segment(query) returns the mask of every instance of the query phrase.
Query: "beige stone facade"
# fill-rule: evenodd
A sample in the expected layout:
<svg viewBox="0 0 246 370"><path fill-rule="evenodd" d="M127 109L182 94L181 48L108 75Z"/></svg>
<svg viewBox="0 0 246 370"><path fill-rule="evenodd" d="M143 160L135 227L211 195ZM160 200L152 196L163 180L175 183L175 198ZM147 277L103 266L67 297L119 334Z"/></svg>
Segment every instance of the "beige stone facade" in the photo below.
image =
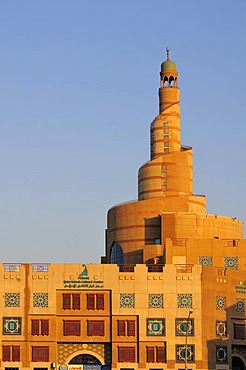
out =
<svg viewBox="0 0 246 370"><path fill-rule="evenodd" d="M106 251L101 264L51 264L0 264L0 309L2 330L0 336L1 353L0 369L11 370L38 370L42 369L75 370L165 370L170 369L215 370L246 370L246 320L245 311L246 289L246 242L243 238L243 223L235 218L206 214L206 196L193 194L193 180L192 147L181 145L180 130L180 92L178 86L178 72L175 63L170 60L168 51L166 61L161 64L159 99L160 113L150 125L150 160L139 169L138 184L138 200L112 207L108 213Z"/></svg>
<svg viewBox="0 0 246 370"><path fill-rule="evenodd" d="M103 365L108 365L108 369L184 369L184 346L187 338L188 364L189 369L230 369L230 364L234 355L244 358L245 352L245 314L246 272L234 269L193 264L181 264L177 263L159 267L140 264L123 269L115 264L105 265L58 264L44 265L12 265L6 264L1 266L1 312L3 327L1 338L2 354L1 368L36 369L51 368L52 363L58 369L67 364L68 368L90 368L90 362L83 365L70 363L77 356L88 355L95 360L93 369L99 369ZM191 311L188 334L186 339L187 315ZM19 348L19 357L13 358L15 348ZM42 323L46 319L46 331L42 333ZM4 351L9 348L10 352L8 362ZM100 307L97 297L101 297ZM85 275L80 274L86 269ZM244 325L244 338L242 330Z"/></svg>

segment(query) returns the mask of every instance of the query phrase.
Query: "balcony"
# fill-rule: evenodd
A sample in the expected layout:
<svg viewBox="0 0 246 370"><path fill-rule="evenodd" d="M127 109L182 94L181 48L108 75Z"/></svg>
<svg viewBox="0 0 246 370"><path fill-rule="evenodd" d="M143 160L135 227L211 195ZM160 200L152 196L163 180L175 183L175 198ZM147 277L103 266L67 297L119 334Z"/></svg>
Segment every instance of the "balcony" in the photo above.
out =
<svg viewBox="0 0 246 370"><path fill-rule="evenodd" d="M192 273L192 269L194 265L190 264L182 264L178 265L175 265L176 269L176 273Z"/></svg>
<svg viewBox="0 0 246 370"><path fill-rule="evenodd" d="M119 272L134 272L135 266L135 264L118 264Z"/></svg>

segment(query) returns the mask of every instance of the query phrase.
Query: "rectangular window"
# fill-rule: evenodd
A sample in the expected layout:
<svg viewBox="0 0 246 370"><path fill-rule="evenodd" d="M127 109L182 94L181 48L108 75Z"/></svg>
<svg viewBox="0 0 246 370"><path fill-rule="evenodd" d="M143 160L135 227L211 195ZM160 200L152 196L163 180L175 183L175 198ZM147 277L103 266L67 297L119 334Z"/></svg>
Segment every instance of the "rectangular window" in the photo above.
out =
<svg viewBox="0 0 246 370"><path fill-rule="evenodd" d="M35 362L48 362L49 360L49 347L47 346L33 346L32 349L32 361Z"/></svg>
<svg viewBox="0 0 246 370"><path fill-rule="evenodd" d="M135 326L135 320L118 320L117 323L117 328L118 336L126 336L124 335L130 336L134 336L136 335Z"/></svg>
<svg viewBox="0 0 246 370"><path fill-rule="evenodd" d="M2 354L3 361L8 361L19 362L20 360L20 346L3 346L2 349L3 349Z"/></svg>
<svg viewBox="0 0 246 370"><path fill-rule="evenodd" d="M104 336L104 321L100 320L88 320L87 323L87 335L90 336L96 335L99 336Z"/></svg>
<svg viewBox="0 0 246 370"><path fill-rule="evenodd" d="M147 347L147 360L148 364L150 362L165 363L166 361L166 356L165 347Z"/></svg>
<svg viewBox="0 0 246 370"><path fill-rule="evenodd" d="M125 323L126 324L125 320L118 320L118 336L125 336L125 325L126 327Z"/></svg>
<svg viewBox="0 0 246 370"><path fill-rule="evenodd" d="M10 361L10 346L3 346L2 349L2 355L3 361Z"/></svg>
<svg viewBox="0 0 246 370"><path fill-rule="evenodd" d="M15 362L15 361L18 362L20 361L20 346L12 346L12 361Z"/></svg>
<svg viewBox="0 0 246 370"><path fill-rule="evenodd" d="M95 302L94 296L96 295L92 294L87 294L87 309L90 310L94 310L95 308L94 302Z"/></svg>
<svg viewBox="0 0 246 370"><path fill-rule="evenodd" d="M76 310L80 310L80 294L73 294L73 309Z"/></svg>
<svg viewBox="0 0 246 370"><path fill-rule="evenodd" d="M80 336L81 332L81 325L79 320L64 320L63 334L66 336L72 335L76 336Z"/></svg>
<svg viewBox="0 0 246 370"><path fill-rule="evenodd" d="M150 362L154 362L155 360L154 351L155 353L155 348L153 347L147 347L147 360L148 364Z"/></svg>
<svg viewBox="0 0 246 370"><path fill-rule="evenodd" d="M235 324L234 322L234 339L242 339L244 340L246 338L245 333L245 324Z"/></svg>
<svg viewBox="0 0 246 370"><path fill-rule="evenodd" d="M41 335L49 335L49 320L45 319L42 319L41 322Z"/></svg>
<svg viewBox="0 0 246 370"><path fill-rule="evenodd" d="M36 320L38 319L34 319L32 320L31 321L31 334L34 335L49 335L49 321L48 319Z"/></svg>
<svg viewBox="0 0 246 370"><path fill-rule="evenodd" d="M118 361L121 362L135 362L135 347L118 347Z"/></svg>
<svg viewBox="0 0 246 370"><path fill-rule="evenodd" d="M97 310L104 310L104 294L97 294Z"/></svg>
<svg viewBox="0 0 246 370"><path fill-rule="evenodd" d="M165 347L156 347L156 362L160 363L164 363L166 360L165 351Z"/></svg>
<svg viewBox="0 0 246 370"><path fill-rule="evenodd" d="M64 293L63 296L63 309L65 310L69 309L70 311L71 307L71 295L66 293Z"/></svg>
<svg viewBox="0 0 246 370"><path fill-rule="evenodd" d="M133 320L128 320L127 323L127 335L130 336L135 336L135 321Z"/></svg>
<svg viewBox="0 0 246 370"><path fill-rule="evenodd" d="M34 319L32 320L31 321L31 334L34 335L39 335L39 320Z"/></svg>

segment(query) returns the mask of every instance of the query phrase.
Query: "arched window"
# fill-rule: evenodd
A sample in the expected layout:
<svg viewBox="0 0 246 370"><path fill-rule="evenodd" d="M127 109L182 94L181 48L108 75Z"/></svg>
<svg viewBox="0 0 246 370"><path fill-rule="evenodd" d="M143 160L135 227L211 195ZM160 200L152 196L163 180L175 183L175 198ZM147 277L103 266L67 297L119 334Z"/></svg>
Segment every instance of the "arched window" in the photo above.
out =
<svg viewBox="0 0 246 370"><path fill-rule="evenodd" d="M169 85L168 81L168 77L166 75L164 78L164 87L168 87Z"/></svg>
<svg viewBox="0 0 246 370"><path fill-rule="evenodd" d="M114 242L111 249L110 258L110 263L113 264L124 264L124 256L122 248L119 243L115 242Z"/></svg>
<svg viewBox="0 0 246 370"><path fill-rule="evenodd" d="M175 77L171 76L170 75L169 82L170 87L174 87L174 78Z"/></svg>

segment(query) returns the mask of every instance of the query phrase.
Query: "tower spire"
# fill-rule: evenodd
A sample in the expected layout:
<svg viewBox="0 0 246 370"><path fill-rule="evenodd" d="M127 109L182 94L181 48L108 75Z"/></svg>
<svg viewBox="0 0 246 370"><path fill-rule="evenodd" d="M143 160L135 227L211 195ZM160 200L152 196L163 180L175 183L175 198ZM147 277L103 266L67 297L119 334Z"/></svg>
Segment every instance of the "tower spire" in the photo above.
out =
<svg viewBox="0 0 246 370"><path fill-rule="evenodd" d="M166 48L167 56L167 60L170 60L170 50L167 46Z"/></svg>

